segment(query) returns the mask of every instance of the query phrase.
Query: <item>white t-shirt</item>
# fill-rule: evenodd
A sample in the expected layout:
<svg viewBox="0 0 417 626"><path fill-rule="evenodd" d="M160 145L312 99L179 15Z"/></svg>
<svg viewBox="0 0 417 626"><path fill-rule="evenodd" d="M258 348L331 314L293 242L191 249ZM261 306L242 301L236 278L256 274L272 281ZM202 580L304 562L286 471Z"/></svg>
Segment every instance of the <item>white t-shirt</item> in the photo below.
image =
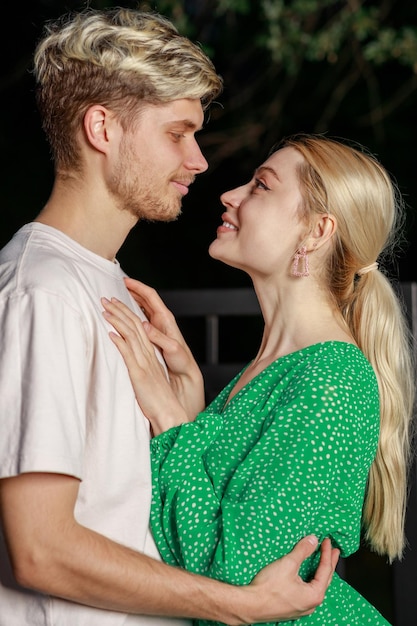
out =
<svg viewBox="0 0 417 626"><path fill-rule="evenodd" d="M137 404L123 359L109 338L110 325L102 317L101 297L116 297L143 315L125 287L121 267L87 250L56 229L37 223L23 226L0 254L0 477L9 477L25 472L50 472L71 475L81 479L75 514L80 523L124 545L157 558L158 554L148 527L151 492L149 448L149 425ZM185 620L132 616L87 607L18 588L13 581L3 539L0 535L0 626L105 626L190 624Z"/></svg>

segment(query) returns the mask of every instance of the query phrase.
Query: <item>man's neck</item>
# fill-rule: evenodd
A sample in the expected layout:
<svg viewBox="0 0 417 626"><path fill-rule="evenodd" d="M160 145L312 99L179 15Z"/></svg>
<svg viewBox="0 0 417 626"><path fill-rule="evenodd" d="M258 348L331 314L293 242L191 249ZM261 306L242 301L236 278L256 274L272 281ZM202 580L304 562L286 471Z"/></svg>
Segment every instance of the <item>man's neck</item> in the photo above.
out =
<svg viewBox="0 0 417 626"><path fill-rule="evenodd" d="M130 231L137 222L136 218L127 211L122 211L114 206L108 197L100 196L98 192L90 193L82 186L77 189L75 185L68 186L56 182L49 200L34 221L48 225L61 231L87 249L109 260L113 261L117 253Z"/></svg>

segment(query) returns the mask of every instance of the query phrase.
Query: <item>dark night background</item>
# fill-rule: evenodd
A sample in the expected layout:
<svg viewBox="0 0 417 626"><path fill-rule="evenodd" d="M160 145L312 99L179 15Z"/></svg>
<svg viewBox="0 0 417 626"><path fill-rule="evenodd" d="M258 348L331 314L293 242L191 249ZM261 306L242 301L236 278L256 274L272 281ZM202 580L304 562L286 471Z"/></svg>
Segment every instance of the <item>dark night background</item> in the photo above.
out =
<svg viewBox="0 0 417 626"><path fill-rule="evenodd" d="M221 106L214 106L208 126L200 135L200 143L212 167L197 179L184 203L183 214L177 222L168 224L140 224L131 232L118 257L127 272L160 288L243 286L249 283L244 275L208 258L207 247L215 235L221 213L219 193L245 181L273 144L283 136L296 132L319 132L360 142L376 154L396 179L408 205L406 237L394 271L403 282L416 279L415 262L417 239L416 211L417 189L415 150L417 135L416 115L417 95L417 43L411 39L409 54L415 54L414 68L398 61L401 49L377 65L369 64L348 30L344 39L335 40L336 56L310 61L302 52L294 33L284 34L288 24L284 23L282 38L293 46L283 50L284 59L274 61L271 52L262 47L262 39L268 38L267 21L260 11L261 2L199 0L192 2L174 1L139 3L143 7L159 10L175 21L180 29L207 48L225 82L225 91L219 99ZM4 245L17 228L34 217L47 199L52 184L52 166L35 107L33 78L30 72L32 53L45 21L70 10L85 7L85 2L37 1L3 6L3 20L1 96L1 180L0 245ZM364 12L363 20L349 28L357 30L369 20L365 11L380 10L380 28L395 29L416 28L416 10L405 0L394 3L356 3ZM308 3L331 7L320 13L316 22L306 18L298 24L313 35L320 34L331 20L343 22L342 9L351 9L351 2ZM94 9L117 4L136 7L138 2L89 2ZM242 7L238 10L215 11L216 5ZM286 2L290 5L303 6L303 2ZM287 22L292 25L294 16L290 15ZM6 37L9 22L10 34Z"/></svg>
<svg viewBox="0 0 417 626"><path fill-rule="evenodd" d="M166 224L141 223L130 234L118 257L126 272L160 289L249 286L245 275L210 259L206 250L214 237L222 211L218 195L245 181L277 140L294 132L322 132L334 137L344 137L364 145L379 158L396 180L407 204L405 239L396 261L389 270L394 277L403 282L416 280L417 228L416 216L417 186L415 145L417 138L417 11L414 2L387 0L380 2L300 0L275 4L285 8L278 20L264 9L266 2L245 0L163 0L151 2L105 1L88 3L93 9L116 5L154 9L170 17L183 33L200 42L211 55L226 86L217 106L213 106L207 127L200 135L200 142L211 168L198 178L184 202L182 215L177 222ZM47 199L52 185L53 169L36 110L33 79L30 71L33 51L45 21L70 10L86 7L84 2L38 0L2 5L2 26L1 127L0 246L4 245L18 228L35 216ZM393 622L390 583L390 569L383 560L365 550L351 560L348 570L352 583Z"/></svg>

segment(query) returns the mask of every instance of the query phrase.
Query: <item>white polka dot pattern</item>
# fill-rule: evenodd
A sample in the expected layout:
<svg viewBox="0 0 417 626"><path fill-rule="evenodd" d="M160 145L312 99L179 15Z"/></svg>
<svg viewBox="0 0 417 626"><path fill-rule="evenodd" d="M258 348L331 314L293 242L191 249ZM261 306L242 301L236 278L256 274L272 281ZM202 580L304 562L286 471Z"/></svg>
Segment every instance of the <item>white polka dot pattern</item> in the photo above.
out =
<svg viewBox="0 0 417 626"><path fill-rule="evenodd" d="M155 539L164 561L193 571L235 584L248 584L262 567L289 552L297 541L307 534L314 533L320 540L329 536L345 557L358 549L361 529L361 514L368 473L376 451L379 428L379 403L377 383L372 367L357 347L343 342L323 342L280 358L253 379L226 404L227 398L239 374L193 423L174 428L153 439L151 445L154 485L151 521ZM313 615L291 622L321 625L384 625L389 624L363 597L335 575L324 602ZM317 553L304 562L300 573L306 580L314 573L318 560ZM199 626L213 622L198 621Z"/></svg>

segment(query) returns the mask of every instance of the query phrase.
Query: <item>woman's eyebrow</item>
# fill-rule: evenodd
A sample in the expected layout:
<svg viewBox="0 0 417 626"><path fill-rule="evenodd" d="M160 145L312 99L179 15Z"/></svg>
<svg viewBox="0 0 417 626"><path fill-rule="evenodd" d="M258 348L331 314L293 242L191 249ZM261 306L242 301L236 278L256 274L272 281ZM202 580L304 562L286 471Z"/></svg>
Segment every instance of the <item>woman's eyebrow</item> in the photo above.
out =
<svg viewBox="0 0 417 626"><path fill-rule="evenodd" d="M265 166L263 165L258 168L256 168L254 172L254 176L260 175L264 172L267 172L271 174L275 178L279 181L280 181L280 179L277 173L274 169L269 166Z"/></svg>

